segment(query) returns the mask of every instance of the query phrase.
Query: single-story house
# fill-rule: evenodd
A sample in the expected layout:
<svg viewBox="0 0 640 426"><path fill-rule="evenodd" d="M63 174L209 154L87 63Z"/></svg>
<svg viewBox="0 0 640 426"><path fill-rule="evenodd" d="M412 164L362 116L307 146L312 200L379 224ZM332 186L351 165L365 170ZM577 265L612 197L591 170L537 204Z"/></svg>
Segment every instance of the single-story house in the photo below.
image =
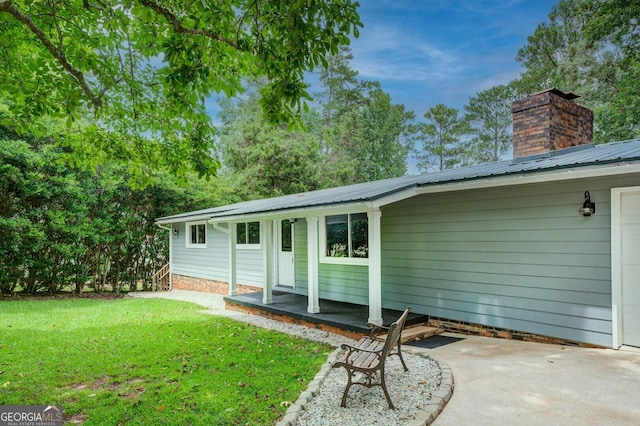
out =
<svg viewBox="0 0 640 426"><path fill-rule="evenodd" d="M217 287L231 296L246 288L263 291L263 303L270 303L274 289L307 296L309 313L318 313L320 298L368 306L370 322L382 323L382 309L402 310L410 304L412 311L438 319L616 348L625 345L640 347L640 139L594 146L592 139L593 112L572 102L575 96L552 88L517 101L512 104L514 157L510 160L227 205L158 219L156 224L170 230L170 269L173 288Z"/></svg>

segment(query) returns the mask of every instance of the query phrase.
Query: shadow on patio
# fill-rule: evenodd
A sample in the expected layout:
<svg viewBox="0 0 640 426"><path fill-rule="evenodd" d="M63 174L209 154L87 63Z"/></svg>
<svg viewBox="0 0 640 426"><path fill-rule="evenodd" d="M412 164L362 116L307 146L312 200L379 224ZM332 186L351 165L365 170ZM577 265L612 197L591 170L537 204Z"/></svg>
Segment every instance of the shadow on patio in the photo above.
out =
<svg viewBox="0 0 640 426"><path fill-rule="evenodd" d="M368 334L370 329L366 327L368 319L368 306L332 301L321 299L319 303L321 312L314 314L307 312L307 296L274 290L272 294L272 304L266 304L262 303L263 291L224 297L227 309L242 311L292 323L300 324L341 334L353 338L358 338L364 334ZM402 311L383 309L383 318L386 326L401 316ZM428 316L411 313L407 320L407 325L427 322Z"/></svg>

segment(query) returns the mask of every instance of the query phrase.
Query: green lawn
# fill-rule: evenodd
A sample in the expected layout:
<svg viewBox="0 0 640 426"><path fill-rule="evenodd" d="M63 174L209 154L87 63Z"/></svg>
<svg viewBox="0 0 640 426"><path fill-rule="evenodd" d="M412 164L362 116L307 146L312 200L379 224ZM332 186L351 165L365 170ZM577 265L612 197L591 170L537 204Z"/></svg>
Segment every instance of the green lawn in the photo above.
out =
<svg viewBox="0 0 640 426"><path fill-rule="evenodd" d="M326 360L331 347L223 318L199 313L200 307L193 304L157 299L94 300L81 299L0 301L0 404L39 404L62 405L66 421L111 425L191 424L216 425L273 425L285 412L289 403L294 401Z"/></svg>

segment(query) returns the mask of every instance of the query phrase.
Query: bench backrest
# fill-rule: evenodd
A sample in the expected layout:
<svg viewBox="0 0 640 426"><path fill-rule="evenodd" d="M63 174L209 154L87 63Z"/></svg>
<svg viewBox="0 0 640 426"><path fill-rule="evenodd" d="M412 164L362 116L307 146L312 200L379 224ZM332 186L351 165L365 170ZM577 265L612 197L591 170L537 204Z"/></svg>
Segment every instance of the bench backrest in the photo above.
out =
<svg viewBox="0 0 640 426"><path fill-rule="evenodd" d="M391 324L389 328L383 349L382 354L382 362L388 356L401 338L401 334L403 329L411 307L407 307L403 313L398 320Z"/></svg>

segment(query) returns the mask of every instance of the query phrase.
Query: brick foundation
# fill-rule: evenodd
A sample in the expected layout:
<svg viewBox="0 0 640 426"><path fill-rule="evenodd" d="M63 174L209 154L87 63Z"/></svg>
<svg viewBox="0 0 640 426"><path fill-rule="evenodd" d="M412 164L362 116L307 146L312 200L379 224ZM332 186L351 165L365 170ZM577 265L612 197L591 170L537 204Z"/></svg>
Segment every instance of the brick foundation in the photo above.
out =
<svg viewBox="0 0 640 426"><path fill-rule="evenodd" d="M490 327L478 324L459 322L441 318L434 317L430 317L428 324L430 326L445 329L446 331L464 334L506 339L511 340L517 340L533 342L590 348L603 348L601 346L546 336L512 330Z"/></svg>
<svg viewBox="0 0 640 426"><path fill-rule="evenodd" d="M172 274L172 288L178 290L185 290L196 291L226 295L228 294L228 283L212 280L187 276L176 274ZM252 286L237 284L237 293L240 294L261 291L261 288Z"/></svg>
<svg viewBox="0 0 640 426"><path fill-rule="evenodd" d="M248 314L260 316L278 321L284 323L302 325L309 328L317 329L341 335L358 341L364 334L362 333L346 330L323 324L314 323L299 319L294 318L284 315L280 315L255 308L226 301L225 306L226 310L231 310Z"/></svg>

